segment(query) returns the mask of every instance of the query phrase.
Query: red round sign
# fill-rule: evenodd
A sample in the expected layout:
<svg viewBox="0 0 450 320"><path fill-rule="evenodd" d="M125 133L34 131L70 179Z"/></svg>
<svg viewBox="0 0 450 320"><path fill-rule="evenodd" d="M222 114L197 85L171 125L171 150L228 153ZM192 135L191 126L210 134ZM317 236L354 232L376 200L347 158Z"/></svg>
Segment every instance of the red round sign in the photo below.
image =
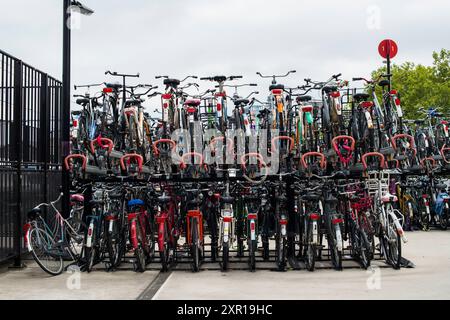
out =
<svg viewBox="0 0 450 320"><path fill-rule="evenodd" d="M394 58L397 55L398 51L398 47L395 41L388 39L384 40L383 40L379 45L378 49L379 53L383 58L387 59L388 55L390 59Z"/></svg>

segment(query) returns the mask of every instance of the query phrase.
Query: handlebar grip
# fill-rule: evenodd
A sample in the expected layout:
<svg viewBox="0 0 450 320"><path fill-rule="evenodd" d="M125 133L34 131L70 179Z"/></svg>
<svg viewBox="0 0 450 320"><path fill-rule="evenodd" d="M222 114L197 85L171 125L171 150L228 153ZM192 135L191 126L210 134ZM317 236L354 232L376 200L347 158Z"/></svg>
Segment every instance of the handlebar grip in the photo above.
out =
<svg viewBox="0 0 450 320"><path fill-rule="evenodd" d="M364 79L362 78L353 78L352 81L361 81Z"/></svg>

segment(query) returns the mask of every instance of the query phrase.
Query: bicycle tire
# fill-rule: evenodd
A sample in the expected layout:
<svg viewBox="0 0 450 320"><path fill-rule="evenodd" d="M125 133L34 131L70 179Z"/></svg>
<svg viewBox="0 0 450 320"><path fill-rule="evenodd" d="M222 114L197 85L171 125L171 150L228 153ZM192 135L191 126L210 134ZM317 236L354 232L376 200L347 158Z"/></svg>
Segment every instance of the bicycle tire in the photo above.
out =
<svg viewBox="0 0 450 320"><path fill-rule="evenodd" d="M250 240L249 243L249 263L250 271L253 272L256 270L256 258L255 254L257 246L257 241L255 240Z"/></svg>
<svg viewBox="0 0 450 320"><path fill-rule="evenodd" d="M162 268L162 272L167 272L169 269L169 261L170 257L169 253L170 249L169 246L169 242L167 238L168 236L167 229L167 225L168 224L164 223L164 239L163 248L159 248L160 257Z"/></svg>
<svg viewBox="0 0 450 320"><path fill-rule="evenodd" d="M53 276L59 275L63 272L64 268L64 264L63 259L61 255L49 254L50 258L54 259L54 260L58 266L57 268L53 269L48 268L48 263L46 267L46 265L38 256L36 249L40 250L40 246L35 246L33 240L36 233L40 233L39 239L51 239L53 243L52 245L53 247L55 243L53 237L49 233L42 229L38 228L33 228L29 234L29 243L31 247L31 252L34 259L39 266L47 273ZM47 251L44 247L44 252ZM46 237L40 237L45 236Z"/></svg>
<svg viewBox="0 0 450 320"><path fill-rule="evenodd" d="M134 249L134 255L136 259L136 271L141 272L141 273L145 272L146 264L146 255L144 247L144 241L141 229L141 227L139 219L136 219L136 233L138 243L138 247Z"/></svg>
<svg viewBox="0 0 450 320"><path fill-rule="evenodd" d="M199 271L200 263L200 259L199 254L200 250L199 245L198 226L198 222L196 218L192 219L191 228L191 232L192 242L191 246L192 264L192 270L193 272L197 272Z"/></svg>
<svg viewBox="0 0 450 320"><path fill-rule="evenodd" d="M329 224L329 231L327 237L328 244L330 252L330 254L333 266L335 270L340 271L342 270L342 252L339 251L337 245L336 235L334 225L333 226L330 219Z"/></svg>
<svg viewBox="0 0 450 320"><path fill-rule="evenodd" d="M394 269L398 270L401 266L401 261L402 257L401 256L402 251L401 250L401 239L399 233L394 230L395 231L391 231L391 233L395 233L395 237L396 241L394 242L392 238L388 245L389 245L390 249L389 248L390 255L390 263ZM397 246L394 246L395 243L397 243Z"/></svg>
<svg viewBox="0 0 450 320"><path fill-rule="evenodd" d="M229 244L227 243L223 243L222 252L222 263L221 268L222 266L222 271L228 271L229 261Z"/></svg>
<svg viewBox="0 0 450 320"><path fill-rule="evenodd" d="M94 229L92 234L91 243L91 247L89 247L85 246L85 254L86 266L86 270L88 273L92 272L96 257L97 253L97 245L96 243L97 239L97 235L96 228L94 225Z"/></svg>
<svg viewBox="0 0 450 320"><path fill-rule="evenodd" d="M269 238L267 236L263 236L262 238L263 248L263 259L264 261L268 261L270 258Z"/></svg>
<svg viewBox="0 0 450 320"><path fill-rule="evenodd" d="M284 271L286 267L286 238L281 236L281 228L279 228L276 237L276 248L277 256L276 261L277 263L277 267L279 271Z"/></svg>
<svg viewBox="0 0 450 320"><path fill-rule="evenodd" d="M367 270L371 264L371 259L369 254L371 250L370 249L370 244L366 234L364 230L362 229L359 230L360 236L359 246L360 245L359 251L360 257L360 262L362 267Z"/></svg>
<svg viewBox="0 0 450 320"><path fill-rule="evenodd" d="M316 247L313 243L313 239L312 228L311 223L308 228L306 240L306 245L304 257L305 266L308 271L313 272L315 269L315 264L317 253Z"/></svg>
<svg viewBox="0 0 450 320"><path fill-rule="evenodd" d="M109 257L108 257L111 267L116 267L119 265L121 257L121 248L120 250L121 243L120 236L119 227L117 222L114 222L112 232L107 232L106 239L106 244L107 250Z"/></svg>
<svg viewBox="0 0 450 320"><path fill-rule="evenodd" d="M439 221L439 227L444 231L448 229L448 213L446 212L442 212L438 219Z"/></svg>

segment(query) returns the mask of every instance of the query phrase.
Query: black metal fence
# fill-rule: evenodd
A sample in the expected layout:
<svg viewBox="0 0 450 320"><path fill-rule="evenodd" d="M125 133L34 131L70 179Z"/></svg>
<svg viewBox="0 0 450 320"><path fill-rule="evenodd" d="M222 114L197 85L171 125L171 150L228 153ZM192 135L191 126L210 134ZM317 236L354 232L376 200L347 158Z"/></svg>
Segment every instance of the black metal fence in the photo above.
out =
<svg viewBox="0 0 450 320"><path fill-rule="evenodd" d="M20 257L23 247L22 230L27 212L38 204L56 198L61 184L61 113L61 100L62 86L61 82L30 66L18 59L0 50L0 184L0 263L7 260Z"/></svg>

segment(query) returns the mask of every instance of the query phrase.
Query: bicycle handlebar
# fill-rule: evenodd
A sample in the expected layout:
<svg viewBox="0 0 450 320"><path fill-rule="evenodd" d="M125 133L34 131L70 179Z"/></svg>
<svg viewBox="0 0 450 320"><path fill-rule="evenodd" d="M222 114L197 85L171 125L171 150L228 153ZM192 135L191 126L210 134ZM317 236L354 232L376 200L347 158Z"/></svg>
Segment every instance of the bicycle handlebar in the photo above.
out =
<svg viewBox="0 0 450 320"><path fill-rule="evenodd" d="M237 79L241 79L244 77L242 76L228 76L230 77L222 76L216 76L212 77L201 77L200 80L205 81L212 81L220 83L222 83L226 81L231 81Z"/></svg>
<svg viewBox="0 0 450 320"><path fill-rule="evenodd" d="M262 78L283 78L289 76L289 75L297 72L296 70L292 70L288 72L284 75L271 75L269 76L263 75L259 72L255 73L258 75Z"/></svg>
<svg viewBox="0 0 450 320"><path fill-rule="evenodd" d="M140 76L140 74L139 73L135 74L120 74L116 72L107 71L106 70L105 75L108 75L122 77L130 77L139 78Z"/></svg>
<svg viewBox="0 0 450 320"><path fill-rule="evenodd" d="M79 88L85 88L96 87L101 86L105 83L100 83L102 84L97 84L81 85L74 85L74 90L77 90Z"/></svg>

